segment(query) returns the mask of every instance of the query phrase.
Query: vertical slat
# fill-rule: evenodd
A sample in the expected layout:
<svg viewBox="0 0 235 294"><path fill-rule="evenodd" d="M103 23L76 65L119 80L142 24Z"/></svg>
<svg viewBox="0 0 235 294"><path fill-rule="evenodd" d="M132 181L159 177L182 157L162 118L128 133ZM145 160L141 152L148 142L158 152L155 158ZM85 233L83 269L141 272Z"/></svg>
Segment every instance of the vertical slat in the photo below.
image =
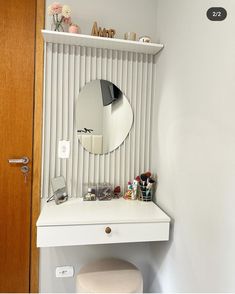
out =
<svg viewBox="0 0 235 294"><path fill-rule="evenodd" d="M122 150L124 146L122 143L116 150L116 170L114 182L116 186L121 184L121 178L122 174L124 171L124 169L122 169L121 158L121 156ZM117 57L117 61L116 78L116 82L115 84L121 89L123 89L122 80L123 62L123 53L122 51L118 51Z"/></svg>
<svg viewBox="0 0 235 294"><path fill-rule="evenodd" d="M138 164L136 161L137 143L138 145L137 138L137 123L138 119L137 114L137 96L138 90L137 92L138 82L138 73L139 75L138 68L138 54L134 53L133 68L133 73L132 84L129 86L133 88L132 92L132 96L131 96L133 100L132 106L133 108L134 118L133 131L133 135L131 143L131 155L132 153L131 160L131 166L132 176L134 177L138 172L137 168Z"/></svg>
<svg viewBox="0 0 235 294"><path fill-rule="evenodd" d="M110 169L110 182L115 184L116 186L117 177L117 173L119 169L118 155L117 157L118 152L117 149L110 153L111 159L111 167L116 167ZM117 82L118 72L118 51L116 50L113 51L112 66L112 82L116 85L118 86L118 80Z"/></svg>
<svg viewBox="0 0 235 294"><path fill-rule="evenodd" d="M96 49L94 48L92 48L90 54L90 60L91 58L90 67L90 81L95 80L96 78ZM97 159L97 155L92 154L91 157L91 170L90 181L91 183L95 183L96 181L96 175Z"/></svg>
<svg viewBox="0 0 235 294"><path fill-rule="evenodd" d="M72 169L73 163L73 159L71 155L72 153L73 155L73 135L75 131L74 118L74 111L75 107L74 98L74 73L75 53L75 46L70 46L69 51L69 66L68 87L68 139L70 143L70 156L68 160L67 161L67 167L68 165L67 172L67 177L68 195L71 196L72 194L72 175L73 167Z"/></svg>
<svg viewBox="0 0 235 294"><path fill-rule="evenodd" d="M96 49L95 51L96 57L96 61L94 74L94 80L97 79L101 79L102 75L102 70L101 72L102 66L101 67L102 59L102 50L100 49ZM100 181L101 167L101 163L100 165L101 159L101 155L97 155L96 158L96 170L95 179L95 183L98 183L102 181Z"/></svg>
<svg viewBox="0 0 235 294"><path fill-rule="evenodd" d="M62 135L63 126L62 119L61 119L63 115L63 69L63 46L61 43L58 48L58 55L57 62L58 64L57 69L58 73L57 74L57 90L58 88L57 95L57 123L56 121L57 129L57 145L58 147L58 142L63 139L63 133ZM58 176L61 174L61 160L56 155L56 168L55 175Z"/></svg>
<svg viewBox="0 0 235 294"><path fill-rule="evenodd" d="M105 181L109 183L111 183L111 169L112 171L111 164L111 156L113 156L109 153L108 152L105 156L105 163L106 161L105 170ZM107 63L106 61L107 72L105 78L107 80L112 81L112 56L113 52L112 50L108 50Z"/></svg>
<svg viewBox="0 0 235 294"><path fill-rule="evenodd" d="M101 60L100 64L101 68L100 69L101 79L106 79L107 75L107 71L108 71L107 67L108 57L108 51L109 50L105 49L101 51ZM106 155L102 155L101 157L100 155L100 162L99 179L100 183L108 181L107 180L106 176L107 170L105 165L106 161L105 162Z"/></svg>
<svg viewBox="0 0 235 294"><path fill-rule="evenodd" d="M142 70L143 74L142 79L142 85L141 98L142 102L141 111L141 115L140 119L141 123L141 141L140 139L141 147L141 153L140 170L141 172L145 172L145 168L146 164L145 165L146 157L146 144L147 146L148 142L146 142L146 132L147 134L146 127L146 121L147 117L146 115L147 105L149 102L147 98L148 98L146 94L147 90L147 64L148 66L147 59L147 55L143 55L143 65Z"/></svg>
<svg viewBox="0 0 235 294"><path fill-rule="evenodd" d="M44 71L43 78L44 76L43 85L43 99L44 97L43 105L43 109L42 116L43 120L42 125L42 153L41 176L41 198L43 198L45 194L45 192L44 190L46 186L45 184L46 174L46 167L45 163L46 153L45 147L46 149L46 108L45 97L47 97L47 88L48 86L46 78L46 73L48 73L48 51L47 49L48 45L46 42L44 45L44 52L45 50L44 59Z"/></svg>
<svg viewBox="0 0 235 294"><path fill-rule="evenodd" d="M143 67L143 54L139 54L138 59L138 77L137 94L136 98L138 102L137 104L136 119L136 155L135 159L136 165L136 173L139 174L142 172L141 167L141 157L143 156L141 147L142 145L142 141L141 143L142 137L141 129L142 131L141 125L143 121L142 120L142 106L143 102L142 91L142 87Z"/></svg>
<svg viewBox="0 0 235 294"><path fill-rule="evenodd" d="M133 124L129 134L129 140L126 165L127 173L126 180L130 180L134 178L134 170L132 162L133 162L132 157L132 152L131 145L133 145L134 132L135 118L133 104L133 94L132 96L133 90L133 66L134 62L133 57L134 59L134 53L130 53L128 57L127 74L128 77L127 84L126 94L132 107L133 115Z"/></svg>
<svg viewBox="0 0 235 294"><path fill-rule="evenodd" d="M102 77L102 54L103 50L101 49L96 49L97 53L97 57L96 68L96 77L97 79L101 79Z"/></svg>
<svg viewBox="0 0 235 294"><path fill-rule="evenodd" d="M151 92L150 97L151 101L151 105L153 105L153 97L155 97L155 85L154 81L156 80L156 69L157 71L156 63L156 59L152 57L151 60L151 71L152 75ZM152 128L153 127L152 120L153 115L156 115L153 112L153 108L152 106L150 115L151 117L150 122L149 133L151 134L153 133ZM150 137L149 157L149 165L150 169L152 169L151 162L150 154L152 154L151 147L152 146L154 146L151 143L152 137Z"/></svg>
<svg viewBox="0 0 235 294"><path fill-rule="evenodd" d="M83 185L84 183L88 183L88 171L89 173L88 166L88 162L86 159L87 153L79 143L79 157L80 165L78 165L79 171L77 180L78 182L78 194L77 196L81 197L83 194ZM81 49L81 53L80 67L80 75L79 73L80 84L79 91L84 87L86 78L86 48L82 47Z"/></svg>
<svg viewBox="0 0 235 294"><path fill-rule="evenodd" d="M96 70L94 79L101 79L102 77L102 54L103 50L101 49L96 49ZM101 181L101 161L103 156L102 155L98 155L96 156L97 162L96 172L95 179L95 183L100 183Z"/></svg>
<svg viewBox="0 0 235 294"><path fill-rule="evenodd" d="M101 182L108 182L108 176L109 170L107 164L108 163L106 159L107 157L106 153L105 155L101 156L101 167L102 167L100 171L101 176L100 179ZM107 49L103 50L102 59L102 67L101 71L102 75L102 79L107 79L108 73L108 57L109 51L110 50Z"/></svg>
<svg viewBox="0 0 235 294"><path fill-rule="evenodd" d="M68 84L69 74L69 47L68 45L64 45L63 64L63 79L62 106L62 118L61 116L62 122L62 139L64 140L68 140L68 105L69 93L68 95L69 88ZM61 173L65 178L67 181L67 159L61 159ZM57 154L56 149L55 152Z"/></svg>
<svg viewBox="0 0 235 294"><path fill-rule="evenodd" d="M148 104L146 105L148 105L146 113L146 129L148 130L146 133L145 139L146 141L146 161L145 170L151 170L150 164L150 160L151 136L151 125L152 109L152 105L153 105L152 101L152 97L153 93L152 92L152 88L154 84L153 73L153 56L149 56L151 57L148 57L148 65L147 82L148 80L147 89L147 93L146 93Z"/></svg>
<svg viewBox="0 0 235 294"><path fill-rule="evenodd" d="M129 150L128 147L130 143L129 140L129 134L123 144L123 148L121 150L121 159L120 157L121 162L122 174L121 172L120 186L125 188L127 184L127 174L128 176L127 170L128 166L127 165L127 159L129 154ZM123 55L123 63L121 76L122 82L122 90L125 96L126 96L127 90L127 80L128 62L128 52L124 52Z"/></svg>
<svg viewBox="0 0 235 294"><path fill-rule="evenodd" d="M115 50L85 48L65 45L55 45L54 52L51 44L46 44L45 49L45 75L43 139L43 162L42 195L47 196L50 188L50 178L61 174L66 177L68 186L69 194L74 197L83 196L83 183L94 182L108 182L121 186L123 191L126 187L127 181L133 179L139 173L150 167L150 137L153 89L155 73L154 57L135 53L119 52ZM124 143L113 152L103 155L95 155L85 151L78 141L75 122L76 118L76 101L79 93L86 83L99 78L110 80L124 92L133 109L134 120L132 128ZM57 158L58 141L62 139L71 141L71 155L69 160Z"/></svg>
<svg viewBox="0 0 235 294"><path fill-rule="evenodd" d="M50 145L50 166L49 179L55 177L55 166L56 156L51 156L53 155L56 148L57 126L56 128L57 116L57 74L58 74L57 70L58 48L58 44L53 44L52 49L52 71L51 92L51 109L50 116L51 124Z"/></svg>
<svg viewBox="0 0 235 294"><path fill-rule="evenodd" d="M93 70L92 65L93 67L92 49L93 48L87 48L87 56L86 69L87 77L86 79L87 83L91 82L92 78L92 74ZM95 163L95 156L97 155L89 153L89 180L88 178L89 183L94 183Z"/></svg>
<svg viewBox="0 0 235 294"><path fill-rule="evenodd" d="M76 117L75 115L76 107L73 108L75 109L73 110L75 119L74 120L75 126L73 136L73 148L71 156L72 162L72 196L77 197L78 195L78 172L80 163L78 159L79 147L77 135L76 122ZM75 50L74 71L74 106L77 106L76 105L76 103L77 97L79 93L79 89L80 85L79 78L80 72L79 74L80 64L80 47L76 47Z"/></svg>
<svg viewBox="0 0 235 294"><path fill-rule="evenodd" d="M52 74L52 45L50 42L46 47L47 52L46 53L46 75L44 75L45 86L44 107L44 121L43 123L44 127L43 132L44 130L44 138L43 145L44 143L43 163L44 161L43 168L43 183L42 194L45 198L49 196L49 185L50 157L50 120L51 104L51 100L52 92L51 94Z"/></svg>

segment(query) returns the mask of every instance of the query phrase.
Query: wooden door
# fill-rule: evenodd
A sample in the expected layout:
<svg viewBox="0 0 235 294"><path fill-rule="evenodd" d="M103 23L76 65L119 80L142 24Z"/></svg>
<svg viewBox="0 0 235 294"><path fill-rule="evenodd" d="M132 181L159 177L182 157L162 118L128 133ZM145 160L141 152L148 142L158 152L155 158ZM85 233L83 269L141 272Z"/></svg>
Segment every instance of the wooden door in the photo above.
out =
<svg viewBox="0 0 235 294"><path fill-rule="evenodd" d="M29 292L30 268L30 246L31 206L31 188L33 121L34 89L35 29L35 22L36 0L12 0L4 1L0 0L1 15L0 22L0 38L1 42L0 51L0 262L1 266L0 277L0 292ZM21 158L24 156L30 157L30 161L28 165L30 171L25 182L24 177L21 171L22 164L9 164L7 159L14 158Z"/></svg>

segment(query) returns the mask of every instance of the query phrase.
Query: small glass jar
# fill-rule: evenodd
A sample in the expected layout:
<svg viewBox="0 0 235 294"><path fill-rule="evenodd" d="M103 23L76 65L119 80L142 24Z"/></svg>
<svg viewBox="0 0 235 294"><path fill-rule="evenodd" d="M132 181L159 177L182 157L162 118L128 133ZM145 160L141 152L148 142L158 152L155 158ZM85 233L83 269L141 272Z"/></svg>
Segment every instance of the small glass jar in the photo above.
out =
<svg viewBox="0 0 235 294"><path fill-rule="evenodd" d="M102 201L105 200L111 200L113 197L113 192L112 185L107 183L101 183L97 185L97 196L98 200Z"/></svg>
<svg viewBox="0 0 235 294"><path fill-rule="evenodd" d="M91 192L93 192L91 188L88 188L87 195L86 193L83 197L83 201L95 201L96 199L96 195L93 193Z"/></svg>

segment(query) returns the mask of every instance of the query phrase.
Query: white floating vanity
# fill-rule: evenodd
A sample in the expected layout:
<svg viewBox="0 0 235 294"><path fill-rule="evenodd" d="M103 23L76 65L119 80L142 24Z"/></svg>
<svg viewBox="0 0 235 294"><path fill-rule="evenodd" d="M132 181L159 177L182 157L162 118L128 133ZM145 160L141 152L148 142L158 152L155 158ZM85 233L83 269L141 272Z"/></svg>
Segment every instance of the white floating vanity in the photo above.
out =
<svg viewBox="0 0 235 294"><path fill-rule="evenodd" d="M151 117L156 64L154 56L163 48L163 44L145 43L116 39L110 39L83 35L54 32L42 30L45 43L45 58L44 129L43 177L42 195L47 195L50 188L50 180L56 173L72 179L68 184L72 195L83 195L83 184L95 181L110 183L115 186L120 185L122 190L125 191L128 180L135 177L138 171L134 168L139 166L142 171L148 170L151 162L150 149ZM53 202L45 204L37 222L37 247L71 246L76 245L121 243L134 242L167 241L169 237L170 218L156 205L152 202L130 201L122 199L114 199L110 201L93 201L83 202L81 198L71 198L65 203L57 205ZM95 106L93 115L90 108L86 109L81 108L82 103L79 96L84 88L92 82L101 80L113 85L113 89L118 89L123 95L117 95L119 103L108 104L112 110L112 114L117 114L117 108L123 106L123 101L128 101L131 115L125 111L116 122L109 118L109 129L98 130L99 123L94 122L93 126L90 119L81 125L75 122L82 118L98 117L98 113L105 113L107 119L107 108L105 112L102 106L108 107L104 102L104 91L101 86L103 103L97 104L98 96L95 102L88 101ZM126 117L130 117L130 126L115 147L101 152L93 152L82 144L77 135L87 129L106 142L105 132L118 135L123 128L122 122L126 121ZM57 145L61 138L69 141L73 148L70 157L65 161L59 162L57 156ZM79 110L82 109L82 113L74 112L75 105L79 105ZM109 147L111 141L115 143L117 139L110 135ZM129 133L128 140L123 144ZM102 105L99 111L97 105ZM103 127L103 117L100 121ZM91 50L93 47L100 50Z"/></svg>
<svg viewBox="0 0 235 294"><path fill-rule="evenodd" d="M109 201L89 201L85 202L78 198L71 198L67 202L57 206L54 202L48 203L44 206L37 222L37 247L44 247L68 246L77 245L102 244L138 242L161 241L167 241L169 237L170 218L156 205L152 202L131 201L122 199L116 199Z"/></svg>

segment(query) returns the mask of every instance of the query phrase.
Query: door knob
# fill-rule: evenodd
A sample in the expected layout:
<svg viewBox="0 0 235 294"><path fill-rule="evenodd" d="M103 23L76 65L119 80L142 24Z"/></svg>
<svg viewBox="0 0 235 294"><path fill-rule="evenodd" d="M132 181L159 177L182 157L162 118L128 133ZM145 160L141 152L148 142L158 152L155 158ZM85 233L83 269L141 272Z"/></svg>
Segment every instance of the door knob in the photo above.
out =
<svg viewBox="0 0 235 294"><path fill-rule="evenodd" d="M8 159L8 163L13 164L25 164L29 163L29 158L25 156L24 157L16 159Z"/></svg>

